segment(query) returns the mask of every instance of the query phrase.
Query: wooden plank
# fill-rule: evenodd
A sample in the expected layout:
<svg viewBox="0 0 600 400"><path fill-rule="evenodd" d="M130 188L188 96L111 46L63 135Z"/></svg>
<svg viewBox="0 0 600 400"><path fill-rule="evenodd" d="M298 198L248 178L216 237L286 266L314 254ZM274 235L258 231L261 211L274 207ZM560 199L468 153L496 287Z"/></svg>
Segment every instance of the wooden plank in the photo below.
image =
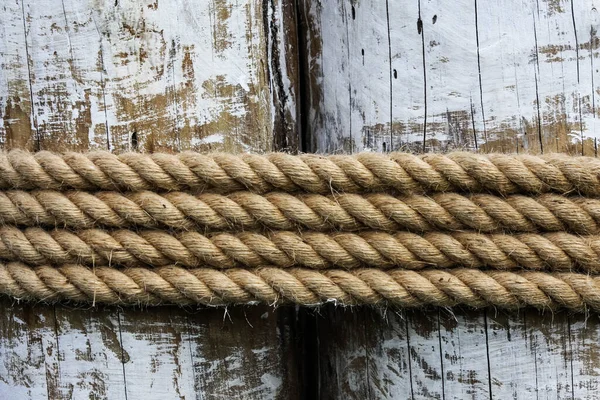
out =
<svg viewBox="0 0 600 400"><path fill-rule="evenodd" d="M462 0L454 3L453 7L444 6L444 2L440 0L420 1L421 34L424 46L424 62L427 92L425 101L427 105L426 126L427 140L425 150L447 151L454 148L475 150L484 145L487 136L481 109L481 98L479 74L476 10L472 0ZM396 45L401 49L403 44ZM460 20L460 24L455 23Z"/></svg>
<svg viewBox="0 0 600 400"><path fill-rule="evenodd" d="M486 335L486 314L468 310L456 312L449 312L445 310L438 310L440 344L442 351L442 363L443 397L447 399L470 399L491 398L490 394L488 360L488 343Z"/></svg>
<svg viewBox="0 0 600 400"><path fill-rule="evenodd" d="M86 398L126 399L124 372L124 352L121 343L119 320L119 310L111 308L97 310L76 308L65 306L53 307L56 317L56 328L58 355L60 371L57 377L57 385L61 398L69 399Z"/></svg>
<svg viewBox="0 0 600 400"><path fill-rule="evenodd" d="M572 355L573 391L573 398L582 399L593 399L598 397L598 392L600 389L600 363L598 362L600 355L600 349L598 345L600 341L600 322L597 314L591 315L575 315L569 316L569 328L570 332L569 342L570 350Z"/></svg>
<svg viewBox="0 0 600 400"><path fill-rule="evenodd" d="M390 14L390 20L394 21L390 30L390 45L392 57L392 74L393 78L392 95L392 129L395 143L393 148L417 148L422 149L423 137L425 130L427 110L426 77L424 53L425 42L422 34L422 19L419 23L420 13L420 3L416 1L410 1L403 4L396 2L388 2Z"/></svg>
<svg viewBox="0 0 600 400"><path fill-rule="evenodd" d="M0 316L0 397L26 399L60 398L60 391L57 382L60 371L57 345L56 326L53 307L41 305L21 304L2 298L0 302L0 306L3 311Z"/></svg>
<svg viewBox="0 0 600 400"><path fill-rule="evenodd" d="M295 30L284 29L283 24L295 23L294 9L289 2L273 1L267 4L256 0L241 2L226 0L214 2L183 1L176 7L152 0L134 2L55 0L7 2L3 7L3 36L1 72L4 82L0 87L3 126L0 136L18 130L17 138L30 137L37 126L46 148L50 149L70 132L77 132L70 145L75 149L108 148L118 151L133 150L160 151L191 149L201 150L260 151L272 150L274 145L291 150L298 147L298 100L297 39ZM34 106L31 112L30 98Z"/></svg>
<svg viewBox="0 0 600 400"><path fill-rule="evenodd" d="M351 6L348 2L332 1L324 2L309 0L305 0L301 3L304 31L304 36L308 37L305 52L305 57L307 88L307 102L308 106L306 121L308 150L332 153L339 151L351 151L352 147L350 141L352 129L350 116L351 108L350 55L348 45L348 19L352 12L346 8Z"/></svg>
<svg viewBox="0 0 600 400"><path fill-rule="evenodd" d="M36 135L32 109L29 59L26 38L27 33L26 29L22 4L13 1L3 2L0 8L0 71L0 117L3 121L0 125L0 144L5 148L19 147L33 150L36 145Z"/></svg>
<svg viewBox="0 0 600 400"><path fill-rule="evenodd" d="M541 398L572 398L573 392L572 382L579 380L579 376L573 376L569 334L570 324L566 312L553 315L541 315L537 312L529 311L520 316L509 315L491 316L488 320L489 353L492 390L493 395L502 398L528 398L528 396L537 396Z"/></svg>
<svg viewBox="0 0 600 400"><path fill-rule="evenodd" d="M392 82L392 137L398 137L402 148L421 152L426 134L425 149L439 151L455 147L484 151L540 153L554 151L581 154L581 136L583 131L585 154L594 154L590 144L595 137L596 99L596 51L594 2L503 0L496 2L414 0L407 2L388 2ZM384 371L390 364L388 353L372 336L389 337L399 326L377 317L379 311L367 309L358 312L326 313L325 322L319 321L318 337L321 392L325 398L353 398L350 384L360 398L417 398L594 398L598 383L596 363L598 325L595 318L545 313L529 310L506 314L491 310L429 310L425 312L407 312L403 332L406 342L395 344L401 353L408 351L408 370L402 377L386 375L385 392L373 392L373 371ZM341 12L339 8L325 9L305 0L300 14L307 38L305 64L308 71L308 108L312 150L319 152L330 151L338 139L332 128L352 126L352 132L388 124L387 117L359 126L352 120L342 88L364 83L353 81L348 53L335 44L346 43L346 24L337 17ZM374 99L373 109L388 101L387 92L375 78L373 84L355 94L351 101L363 104ZM361 42L368 43L381 35L368 23L364 23ZM355 330L366 322L371 326L367 331ZM371 150L382 151L384 146L374 145Z"/></svg>
<svg viewBox="0 0 600 400"><path fill-rule="evenodd" d="M297 378L300 353L295 350L295 315L293 307L274 310L273 308L253 306L211 310L207 312L188 314L189 327L187 336L190 343L194 369L194 377L191 381L196 392L225 398L272 399L301 399L301 388ZM207 314L211 317L208 321Z"/></svg>
<svg viewBox="0 0 600 400"><path fill-rule="evenodd" d="M443 357L442 352L438 313L434 312L422 313L412 311L408 313L407 321L407 333L409 344L409 351L411 363L411 375L410 375L413 397L421 399L429 398L441 399L444 395L444 382L443 378L444 374L442 363Z"/></svg>

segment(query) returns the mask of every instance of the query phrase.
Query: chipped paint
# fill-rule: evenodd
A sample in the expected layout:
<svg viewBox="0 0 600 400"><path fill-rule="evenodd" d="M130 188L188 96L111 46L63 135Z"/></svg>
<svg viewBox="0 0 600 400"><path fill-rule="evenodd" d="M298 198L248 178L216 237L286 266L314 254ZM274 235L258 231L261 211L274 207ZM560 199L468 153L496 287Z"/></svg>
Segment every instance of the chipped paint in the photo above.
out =
<svg viewBox="0 0 600 400"><path fill-rule="evenodd" d="M557 0L533 2L525 0L505 0L490 2L423 0L404 3L390 2L387 10L384 3L376 7L370 2L350 3L335 1L325 3L306 0L304 19L312 24L306 35L309 94L308 126L314 150L321 152L408 149L416 151L446 151L458 148L491 151L565 152L594 155L594 141L600 134L598 120L598 99L600 78L597 74L600 42L597 37L599 19L594 0L572 2Z"/></svg>
<svg viewBox="0 0 600 400"><path fill-rule="evenodd" d="M110 149L116 151L170 151L191 149L258 152L272 149L275 120L282 120L296 131L297 78L287 76L298 73L296 67L287 66L285 47L277 55L279 62L269 62L272 53L270 43L276 43L276 48L294 40L288 32L272 32L270 26L263 23L264 17L279 24L286 20L280 1L266 13L260 1L239 2L227 0L201 2L181 0L174 6L168 2L150 1L134 2L54 0L35 1L23 0L3 5L0 51L0 118L0 141L7 147L35 147L38 133L44 148L56 148L55 143L69 142L76 149ZM272 93L270 77L281 77L282 91L278 98ZM285 148L297 146L297 140ZM289 59L296 63L296 54Z"/></svg>

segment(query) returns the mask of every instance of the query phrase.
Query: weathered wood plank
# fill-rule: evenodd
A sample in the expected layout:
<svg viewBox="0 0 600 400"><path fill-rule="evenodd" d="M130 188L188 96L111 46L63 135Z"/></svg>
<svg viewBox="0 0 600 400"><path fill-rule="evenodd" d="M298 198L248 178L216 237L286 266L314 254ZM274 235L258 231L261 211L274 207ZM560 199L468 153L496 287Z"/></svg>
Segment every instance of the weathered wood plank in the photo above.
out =
<svg viewBox="0 0 600 400"><path fill-rule="evenodd" d="M354 93L353 104L372 103L371 110L383 108L388 100L387 88L382 88L378 79L355 83L350 72L359 67L354 61L348 33L356 30L340 8L306 0L302 4L301 23L306 31L306 70L309 143L313 152L350 151L340 143L339 128L365 131L352 150L383 151L387 124L391 124L391 138L398 138L399 147L422 152L425 134L425 151L465 148L482 151L561 152L594 155L597 85L595 27L594 2L507 0L493 2L416 0L388 3L392 82L392 117L377 115L362 126L352 119L342 89L358 85L364 90ZM395 343L398 349L407 349L408 371L401 375L386 375L384 396L372 390L373 371L385 371L390 364L390 350L369 338L375 331L380 338L397 334L397 325L377 317L377 311L362 309L358 311L326 314L326 323L319 322L318 340L324 350L320 356L320 382L337 382L321 390L327 399L353 397L352 391L341 383L355 376L368 377L354 384L358 397L367 398L594 398L598 371L595 364L597 324L584 318L526 310L505 315L495 311L435 310L424 313L405 312L402 344ZM370 43L382 36L372 24L379 20L364 18L361 43ZM342 335L339 327L354 328L369 320L371 329ZM350 3L356 12L370 5ZM372 132L384 132L379 138Z"/></svg>
<svg viewBox="0 0 600 400"><path fill-rule="evenodd" d="M462 0L454 3L453 7L445 7L442 0L420 2L421 33L424 47L424 73L427 81L426 90L426 114L426 137L425 148L449 150L453 148L468 149L476 149L485 144L487 135L481 110L480 73L479 75L476 12L472 0ZM405 38L396 45L401 50L407 40ZM422 137L418 142L423 143ZM455 24L458 19L461 23Z"/></svg>
<svg viewBox="0 0 600 400"><path fill-rule="evenodd" d="M60 372L57 377L57 386L61 398L67 399L86 398L109 399L126 399L123 359L125 354L121 345L119 318L119 310L113 308L98 310L59 306L50 308L54 310L56 318L56 326L57 344Z"/></svg>
<svg viewBox="0 0 600 400"><path fill-rule="evenodd" d="M409 351L411 363L411 373L410 377L413 396L415 398L421 398L442 399L444 392L443 370L442 363L443 358L441 344L441 333L439 327L439 314L434 310L434 312L421 313L417 313L413 311L408 313L407 322L407 333L409 344Z"/></svg>
<svg viewBox="0 0 600 400"><path fill-rule="evenodd" d="M57 384L59 373L59 360L57 352L56 324L53 307L47 307L42 305L20 304L1 298L0 303L1 307L0 322L0 397L7 397L25 399L60 398L60 392Z"/></svg>
<svg viewBox="0 0 600 400"><path fill-rule="evenodd" d="M386 2L386 19L382 18L384 3L368 12L372 2L322 3L305 0L301 17L306 28L307 78L309 116L307 126L315 152L356 151L367 148L381 151L386 140L386 150L399 148L401 144L414 150L422 150L424 134L426 151L443 151L453 147L474 148L484 151L512 151L516 150L533 152L550 151L595 154L594 143L597 133L596 100L600 78L596 77L598 60L598 15L592 0L572 2L562 1L503 0L496 2L413 0L405 2ZM386 85L384 64L390 60L390 86ZM343 132L353 138L351 146L343 145ZM383 52L387 41L390 53ZM362 48L367 56L363 65ZM372 75L365 75L366 68Z"/></svg>
<svg viewBox="0 0 600 400"><path fill-rule="evenodd" d="M600 348L598 344L600 341L600 322L597 314L591 315L577 315L569 316L569 329L570 333L569 344L572 357L573 389L573 398L582 399L592 399L597 398L600 388L600 365L599 361L600 353Z"/></svg>
<svg viewBox="0 0 600 400"><path fill-rule="evenodd" d="M276 148L296 149L298 145L298 95L296 30L283 28L295 23L295 8L283 1L260 2L256 0L241 2L226 0L214 2L183 1L174 6L162 1L147 0L134 2L54 0L3 2L3 42L0 75L5 76L0 92L4 135L17 130L21 141L37 128L46 148L57 149L56 144L73 132L71 147L81 150L91 148L110 148L116 151L139 150L149 151L195 149L199 150L264 151Z"/></svg>
<svg viewBox="0 0 600 400"><path fill-rule="evenodd" d="M36 128L33 119L32 102L30 82L30 70L26 38L27 34L22 5L19 1L4 1L0 6L0 71L0 116L2 120L0 127L0 142L3 147L18 147L33 150L36 145Z"/></svg>
<svg viewBox="0 0 600 400"><path fill-rule="evenodd" d="M439 310L439 331L442 354L443 399L477 399L490 398L488 359L488 348L486 328L486 313L458 310L458 312L451 312L444 310Z"/></svg>

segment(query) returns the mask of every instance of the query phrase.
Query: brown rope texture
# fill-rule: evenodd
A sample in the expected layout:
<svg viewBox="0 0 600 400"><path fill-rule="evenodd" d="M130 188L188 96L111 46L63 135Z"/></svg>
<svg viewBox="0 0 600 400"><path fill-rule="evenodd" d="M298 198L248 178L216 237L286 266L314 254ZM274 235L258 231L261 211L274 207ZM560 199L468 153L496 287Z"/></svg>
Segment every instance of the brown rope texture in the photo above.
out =
<svg viewBox="0 0 600 400"><path fill-rule="evenodd" d="M79 191L61 192L53 190L19 191L0 191L0 224L60 226L79 229L101 226L113 228L143 227L148 228L169 228L187 230L244 230L265 228L279 230L307 229L317 231L353 231L367 229L390 231L407 230L415 232L425 232L439 230L472 230L489 233L507 231L515 232L566 231L581 234L594 234L600 231L600 200L596 199L546 194L535 196L512 195L505 198L486 194L465 195L456 193L436 193L429 196L419 195L395 196L383 193L321 195L274 192L261 195L246 191L236 192L226 195L211 193L195 195L184 192L159 193L148 191L121 193L112 191L92 193Z"/></svg>
<svg viewBox="0 0 600 400"><path fill-rule="evenodd" d="M351 156L284 155L176 154L36 153L15 150L0 154L0 294L42 301L66 300L118 304L188 304L217 305L260 302L312 305L328 302L416 307L429 305L515 308L530 306L545 309L567 308L575 311L600 310L600 161L593 158L550 155L543 156L457 153L420 155L364 153Z"/></svg>
<svg viewBox="0 0 600 400"><path fill-rule="evenodd" d="M201 154L188 152L175 155L126 153L118 156L105 152L55 154L43 151L33 154L18 150L0 155L0 189L48 189L63 190L67 188L82 190L188 190L200 191L210 189L220 192L246 190L261 193L277 190L288 192L302 191L324 194L335 192L354 193L367 191L432 192L464 191L469 192L491 191L503 194L520 193L537 194L547 192L570 193L577 192L591 196L600 196L600 160L588 157L575 157L553 154L543 156L463 153L414 155L406 153L379 154L375 153L361 153L351 156L290 155L281 153L262 155Z"/></svg>
<svg viewBox="0 0 600 400"><path fill-rule="evenodd" d="M473 232L433 232L422 235L405 232L391 233L372 231L353 233L338 232L334 233L277 231L266 234L256 232L222 233L207 236L197 232L172 233L160 230L136 231L127 230L107 231L96 229L78 231L77 235L66 230L45 231L38 228L29 228L23 231L13 227L0 227L0 259L25 262L32 265L76 263L97 266L115 265L132 266L162 266L173 264L193 268L205 265L219 269L249 267L253 268L268 265L284 268L299 266L314 269L340 268L351 269L369 266L384 269L399 267L416 270L428 267L452 268L462 266L501 269L525 268L535 270L569 271L577 268L590 273L600 273L600 236L579 236L561 232L541 234L481 234Z"/></svg>
<svg viewBox="0 0 600 400"><path fill-rule="evenodd" d="M65 265L58 268L48 266L30 267L20 263L0 264L0 292L19 298L49 301L66 300L100 303L134 305L187 304L219 305L252 303L317 305L326 302L334 302L345 305L365 304L408 307L464 305L474 307L493 306L506 309L515 309L526 306L547 309L565 308L575 311L600 310L600 277L574 273L559 273L488 271L469 269L412 271L399 269L385 271L377 269L337 270L319 271L295 268L287 270L270 267L255 269L229 269L221 271L209 268L186 269L175 266L167 266L154 269L140 268L118 269L107 267L89 268L78 265Z"/></svg>

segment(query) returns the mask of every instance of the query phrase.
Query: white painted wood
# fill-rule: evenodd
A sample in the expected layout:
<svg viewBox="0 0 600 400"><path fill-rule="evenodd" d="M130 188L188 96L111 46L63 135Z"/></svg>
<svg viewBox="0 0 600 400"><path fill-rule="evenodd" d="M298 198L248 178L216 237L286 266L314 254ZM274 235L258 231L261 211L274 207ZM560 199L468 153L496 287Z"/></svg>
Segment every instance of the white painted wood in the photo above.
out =
<svg viewBox="0 0 600 400"><path fill-rule="evenodd" d="M57 306L54 310L56 318L56 327L58 358L60 362L56 386L61 398L69 399L90 398L122 399L126 398L122 351L118 313L113 311L105 314L97 313L83 309L70 309Z"/></svg>
<svg viewBox="0 0 600 400"><path fill-rule="evenodd" d="M390 129L393 137L403 137L402 142L415 149L423 149L423 128L427 132L427 150L446 150L454 146L475 149L475 142L458 141L459 131L478 135L478 146L484 151L514 151L519 143L520 151L541 152L545 146L547 151L573 152L594 154L594 140L598 135L596 99L599 95L597 26L599 22L595 0L565 1L500 0L496 2L463 0L451 3L435 0L415 0L404 2L383 2L361 19L361 10L369 10L370 2L319 5L307 0L306 19L316 24L310 36L309 87L313 92L308 126L317 151L345 150L341 131L363 136L351 149L355 151L367 148L380 151ZM391 117L385 112L389 107L389 87L385 85L385 63L389 57L384 51L388 21L391 59ZM370 47L379 60L365 58L370 75L363 74L361 50ZM355 20L349 19L348 7L355 9ZM387 19L380 17L385 7ZM349 89L349 100L342 94ZM357 119L352 107L360 111Z"/></svg>
<svg viewBox="0 0 600 400"><path fill-rule="evenodd" d="M598 344L600 341L600 322L597 315L579 315L569 317L570 327L570 348L572 356L573 386L573 397L579 399L584 399L589 400L597 398L600 390L600 363L598 362L600 355L600 351Z"/></svg>
<svg viewBox="0 0 600 400"><path fill-rule="evenodd" d="M387 329L373 329L371 324L366 327L367 333L371 338L370 342L373 346L365 348L368 355L367 361L369 368L370 392L373 398L404 399L412 397L411 377L411 368L409 358L409 349L407 337L407 318L405 312L390 310L379 310L381 318L376 320Z"/></svg>
<svg viewBox="0 0 600 400"><path fill-rule="evenodd" d="M390 34L390 39L392 58L392 75L393 79L392 92L392 109L393 129L395 141L393 148L398 148L414 142L422 141L424 125L425 96L424 89L423 45L421 36L418 31L419 5L418 1L411 1L403 3L392 1L388 3L391 23Z"/></svg>
<svg viewBox="0 0 600 400"><path fill-rule="evenodd" d="M23 17L22 6L18 1L3 1L0 5L0 68L2 72L0 76L0 116L3 122L0 126L0 143L4 144L8 142L14 145L29 148L33 148L33 133L34 125L32 121L32 110L27 50L25 36L25 22Z"/></svg>
<svg viewBox="0 0 600 400"><path fill-rule="evenodd" d="M490 398L490 383L488 365L488 350L486 332L486 314L481 312L472 312L464 311L452 312L444 310L439 310L440 332L440 337L442 352L442 363L443 391L445 399L479 399Z"/></svg>
<svg viewBox="0 0 600 400"><path fill-rule="evenodd" d="M5 0L0 4L3 8L3 38L0 68L3 82L0 86L0 108L3 112L18 99L33 99L33 114L30 130L37 126L47 149L70 132L77 132L70 139L74 148L109 148L120 151L136 148L151 150L166 149L215 149L263 151L272 147L273 121L281 120L274 102L280 102L284 118L296 120L297 81L287 78L294 68L287 65L288 50L296 48L287 38L288 32L282 28L281 21L293 20L293 15L283 14L283 4L278 1L264 8L261 1L229 1L201 2L184 0L168 1L143 0L137 1ZM28 120L29 108L21 118ZM7 115L5 125L13 122ZM31 85L31 96L26 95Z"/></svg>
<svg viewBox="0 0 600 400"><path fill-rule="evenodd" d="M446 2L439 0L421 1L421 14L425 52L425 71L427 78L427 136L432 146L439 147L434 141L450 142L452 147L473 149L483 144L485 139L481 105L477 45L477 31L475 10L472 0L455 1L453 7L448 7Z"/></svg>
<svg viewBox="0 0 600 400"><path fill-rule="evenodd" d="M0 313L0 398L29 399L43 399L52 396L58 397L55 383L58 378L58 362L56 344L57 343L53 310L51 307L33 307L34 313L22 313L24 307L15 303L6 313Z"/></svg>
<svg viewBox="0 0 600 400"><path fill-rule="evenodd" d="M408 322L407 331L409 346L410 366L413 398L418 399L442 399L444 391L442 360L443 356L442 351L438 312L420 313L414 311L407 313Z"/></svg>

